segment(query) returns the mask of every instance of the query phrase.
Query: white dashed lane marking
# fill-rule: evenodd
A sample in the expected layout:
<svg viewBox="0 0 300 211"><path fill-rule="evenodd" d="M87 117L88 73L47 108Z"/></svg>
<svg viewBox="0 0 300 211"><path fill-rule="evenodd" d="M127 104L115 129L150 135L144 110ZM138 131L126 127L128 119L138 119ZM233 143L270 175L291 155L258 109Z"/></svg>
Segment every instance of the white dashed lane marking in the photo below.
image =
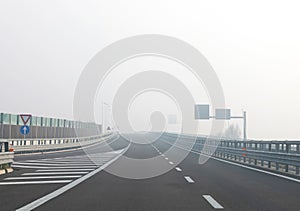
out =
<svg viewBox="0 0 300 211"><path fill-rule="evenodd" d="M189 176L184 176L184 177L188 183L195 183L193 179Z"/></svg>
<svg viewBox="0 0 300 211"><path fill-rule="evenodd" d="M170 161L169 164L173 165L174 163Z"/></svg>
<svg viewBox="0 0 300 211"><path fill-rule="evenodd" d="M214 209L224 209L223 206L220 205L212 196L208 195L203 195L203 196L209 203Z"/></svg>
<svg viewBox="0 0 300 211"><path fill-rule="evenodd" d="M181 172L182 172L182 169L178 167L176 167L176 171Z"/></svg>

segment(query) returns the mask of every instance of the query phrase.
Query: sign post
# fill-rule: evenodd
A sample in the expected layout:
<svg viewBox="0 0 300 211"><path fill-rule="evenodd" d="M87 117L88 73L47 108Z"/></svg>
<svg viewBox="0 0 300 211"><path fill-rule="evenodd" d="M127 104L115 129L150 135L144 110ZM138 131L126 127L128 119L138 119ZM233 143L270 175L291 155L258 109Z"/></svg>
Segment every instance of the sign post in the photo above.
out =
<svg viewBox="0 0 300 211"><path fill-rule="evenodd" d="M20 114L20 116L24 125L20 128L20 132L23 136L24 134L24 138L25 140L25 136L28 135L30 132L30 128L31 127L27 126L27 124L30 120L32 117L32 115L30 114Z"/></svg>
<svg viewBox="0 0 300 211"><path fill-rule="evenodd" d="M239 119L243 119L243 137L245 142L247 140L246 129L246 111L243 112L243 116L231 116L231 110L229 109L219 109L219 108L215 110L215 116L210 116L209 111L209 105L207 104L198 104L200 105L195 105L195 119L203 120L207 120L212 118L218 120L222 120Z"/></svg>
<svg viewBox="0 0 300 211"><path fill-rule="evenodd" d="M25 125L20 128L20 133L25 136L26 135L30 133L30 129L29 126Z"/></svg>

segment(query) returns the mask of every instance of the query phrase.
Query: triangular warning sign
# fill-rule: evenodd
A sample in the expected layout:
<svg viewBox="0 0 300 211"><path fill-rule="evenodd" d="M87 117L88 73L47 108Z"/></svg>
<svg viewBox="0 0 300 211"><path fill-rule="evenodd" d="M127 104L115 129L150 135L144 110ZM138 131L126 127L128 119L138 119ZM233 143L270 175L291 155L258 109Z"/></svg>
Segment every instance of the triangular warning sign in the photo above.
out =
<svg viewBox="0 0 300 211"><path fill-rule="evenodd" d="M27 123L28 123L32 116L33 115L27 114L21 114L20 116L25 126Z"/></svg>

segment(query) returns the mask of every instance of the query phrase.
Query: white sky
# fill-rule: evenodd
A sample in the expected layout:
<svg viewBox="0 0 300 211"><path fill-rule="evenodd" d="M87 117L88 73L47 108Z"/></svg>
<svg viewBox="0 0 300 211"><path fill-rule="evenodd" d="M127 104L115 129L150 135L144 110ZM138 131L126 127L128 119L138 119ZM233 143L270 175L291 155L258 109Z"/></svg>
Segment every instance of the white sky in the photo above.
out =
<svg viewBox="0 0 300 211"><path fill-rule="evenodd" d="M227 107L232 108L232 113L240 114L242 108L248 112L248 138L265 139L296 139L300 137L299 123L300 113L300 32L299 23L300 17L298 1L270 1L254 0L250 1L230 0L223 1L209 0L181 1L153 0L149 1L135 0L86 1L44 0L10 1L0 0L0 93L1 99L0 108L1 112L21 113L25 112L40 115L57 117L72 118L72 107L74 90L81 71L95 53L111 43L126 37L141 34L162 34L176 37L189 43L201 51L215 69L223 86Z"/></svg>

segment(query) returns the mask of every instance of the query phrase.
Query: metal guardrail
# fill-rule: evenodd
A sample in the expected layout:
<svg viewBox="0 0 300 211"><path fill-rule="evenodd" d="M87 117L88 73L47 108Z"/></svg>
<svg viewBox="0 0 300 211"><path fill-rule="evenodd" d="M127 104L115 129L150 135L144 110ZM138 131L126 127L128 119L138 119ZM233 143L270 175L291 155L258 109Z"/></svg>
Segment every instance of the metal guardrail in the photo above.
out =
<svg viewBox="0 0 300 211"><path fill-rule="evenodd" d="M103 141L111 138L115 134L107 134L103 136L93 136L87 137L73 138L51 139L25 139L21 140L17 139L12 139L8 140L10 144L10 145L14 150L15 154L21 154L34 153L43 152L56 151L74 149L81 148L79 147L90 145L96 143L100 141Z"/></svg>
<svg viewBox="0 0 300 211"><path fill-rule="evenodd" d="M192 150L202 153L213 154L213 156L246 164L269 169L273 171L284 172L299 175L300 163L300 141L259 141L251 140L247 141L235 140L230 140L222 139L218 141L213 139L209 140L205 137L198 137ZM183 137L187 141L194 137L185 135ZM209 150L213 148L218 144L217 149L213 152ZM167 136L171 137L175 137L178 135L172 134L166 134ZM203 149L205 143L208 151L204 152Z"/></svg>
<svg viewBox="0 0 300 211"><path fill-rule="evenodd" d="M110 133L103 136L97 136L85 137L75 138L55 139L55 142L50 139L42 139L32 140L34 139L26 140L16 140L18 139L10 140L0 140L0 175L3 174L12 172L11 164L13 164L14 154L21 154L34 153L43 152L56 151L74 149L92 145L101 141L104 141L112 138L115 134ZM18 145L12 145L12 143L16 143ZM23 144L28 142L30 145ZM11 151L12 149L16 152Z"/></svg>
<svg viewBox="0 0 300 211"><path fill-rule="evenodd" d="M294 173L299 176L300 158L300 153L299 151L300 141L247 141L243 142L237 141L226 141L222 140L216 151L213 155L221 158L230 159L236 161L245 163L257 166L266 167L273 170L277 171L281 171L281 169L288 173Z"/></svg>
<svg viewBox="0 0 300 211"><path fill-rule="evenodd" d="M13 152L2 152L4 153L0 153L0 164L1 166L7 164L11 164L13 162L14 154Z"/></svg>
<svg viewBox="0 0 300 211"><path fill-rule="evenodd" d="M12 163L13 163L14 154L13 152L9 152L8 142L6 141L0 141L0 171L1 171L0 173L5 173L5 170L10 168Z"/></svg>

